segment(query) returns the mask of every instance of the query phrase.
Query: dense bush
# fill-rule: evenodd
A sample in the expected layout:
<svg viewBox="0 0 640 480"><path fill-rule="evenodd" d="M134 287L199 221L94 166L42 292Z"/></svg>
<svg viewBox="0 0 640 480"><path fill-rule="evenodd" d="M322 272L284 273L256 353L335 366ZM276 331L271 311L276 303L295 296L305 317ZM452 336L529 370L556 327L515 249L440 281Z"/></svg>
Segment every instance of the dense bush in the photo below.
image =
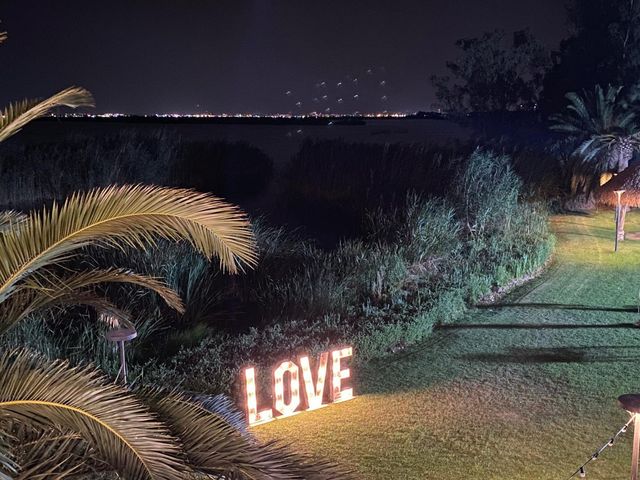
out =
<svg viewBox="0 0 640 480"><path fill-rule="evenodd" d="M390 144L352 143L341 140L307 140L285 169L283 182L282 195L290 211L298 214L298 220L301 224L313 227L313 223L322 222L323 227L330 227L332 231L354 236L361 234L363 212L376 208L381 204L401 203L408 192L433 195L445 195L467 147L437 148L422 144Z"/></svg>
<svg viewBox="0 0 640 480"><path fill-rule="evenodd" d="M201 142L181 142L177 161L173 163L170 178L179 185L188 186L197 190L213 192L231 198L236 198L260 193L271 180L273 161L259 149L243 142Z"/></svg>
<svg viewBox="0 0 640 480"><path fill-rule="evenodd" d="M185 245L164 243L147 252L123 251L116 253L99 250L89 252L93 265L127 267L135 271L164 278L185 299L186 313L180 316L166 308L154 294L127 292L128 308L143 334L130 345L132 377L144 382L158 382L210 393L233 391L239 367L250 362L264 367L287 355L303 350L313 353L337 344L353 344L361 361L401 349L428 336L434 325L452 321L463 313L468 304L544 264L551 252L553 240L547 229L547 213L541 204L524 202L522 182L514 172L508 157L477 150L466 159L456 160L448 194L435 199L410 190L399 202L378 202L377 206L361 212L359 237L341 241L328 250L281 228L267 226L264 220L253 222L261 258L258 268L240 276L227 277ZM70 311L41 322L27 322L4 340L10 344L26 342L53 355L77 360L90 359L109 371L115 370L115 356L101 333L91 329L92 318L85 311ZM112 288L105 292L115 300L125 296ZM48 331L65 332L54 338ZM69 315L80 321L67 322Z"/></svg>
<svg viewBox="0 0 640 480"><path fill-rule="evenodd" d="M18 138L0 145L0 175L7 180L0 191L0 206L6 208L29 209L55 199L61 199L76 191L115 184L136 183L193 188L237 200L260 193L269 183L273 166L272 160L257 148L241 142L232 143L224 141L196 142L183 140L179 136L160 131L150 135L133 131L101 136L77 136L54 142L30 144L22 144Z"/></svg>
<svg viewBox="0 0 640 480"><path fill-rule="evenodd" d="M496 284L500 285L535 269L544 263L551 253L553 240L548 231L546 207L539 203L520 201L522 186L521 179L512 171L510 157L478 151L472 154L456 182L454 197L457 206L464 239L464 266L457 270L469 278L469 299L476 300Z"/></svg>
<svg viewBox="0 0 640 480"><path fill-rule="evenodd" d="M150 366L146 374L155 380L183 382L188 388L207 389L217 386L225 390L231 389L240 365L250 361L268 365L286 354L292 355L303 349L313 352L342 343L354 344L360 361L396 350L426 337L437 323L452 321L464 312L465 306L515 278L539 268L550 256L553 240L547 231L546 212L542 206L520 202L521 182L511 169L507 158L477 151L462 166L454 186L450 204L442 200L430 200L415 194L408 194L404 204L378 208L367 215L365 239L344 241L331 251L323 251L302 242L295 242L280 231L257 272L241 281L252 283L266 314L261 327L239 335L221 335L208 339L196 347L184 349L167 364ZM452 204L462 205L456 211Z"/></svg>

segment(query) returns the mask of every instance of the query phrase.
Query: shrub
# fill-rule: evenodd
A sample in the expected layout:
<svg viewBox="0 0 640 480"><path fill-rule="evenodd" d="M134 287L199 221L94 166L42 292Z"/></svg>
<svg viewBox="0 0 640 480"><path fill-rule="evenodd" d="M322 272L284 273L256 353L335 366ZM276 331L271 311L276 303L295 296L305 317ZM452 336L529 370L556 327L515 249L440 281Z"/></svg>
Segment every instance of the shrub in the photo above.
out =
<svg viewBox="0 0 640 480"><path fill-rule="evenodd" d="M438 256L455 250L458 243L459 226L455 218L455 211L441 200L426 200L414 192L407 194L404 204L400 206L380 207L367 215L367 225L368 235L371 240L390 244L401 244L405 250L405 254L411 263L422 263L430 256Z"/></svg>
<svg viewBox="0 0 640 480"><path fill-rule="evenodd" d="M273 165L273 161L259 149L244 142L209 141L189 142L182 141L180 145L178 160L171 165L170 178L179 185L188 186L199 191L208 191L231 198L241 198L258 194L262 192L271 180Z"/></svg>
<svg viewBox="0 0 640 480"><path fill-rule="evenodd" d="M188 390L213 393L233 391L240 367L249 362L264 368L285 356L294 356L303 350L313 354L333 346L348 343L354 346L361 361L399 350L428 336L435 325L453 321L464 313L466 306L515 278L531 272L542 266L552 252L553 240L547 229L547 212L542 204L524 202L522 184L506 156L476 150L466 161L457 161L457 174L447 197L428 197L414 190L404 195L399 202L379 203L361 214L358 238L344 239L328 250L281 227L268 226L263 219L253 223L261 263L255 270L234 278L222 274L186 245L161 242L147 252L91 250L91 266L122 266L147 275L164 277L185 301L186 313L181 316L169 311L156 296L111 288L106 291L109 296L133 298L128 305L137 325L144 325L145 333L129 345L131 377L141 381L184 386ZM90 359L112 372L117 369L116 356L100 332L86 333L92 319L81 309L38 324L27 322L15 335L53 356L67 356L78 362ZM68 332L59 339L48 330ZM71 315L81 321L68 322ZM19 340L4 339L12 345Z"/></svg>
<svg viewBox="0 0 640 480"><path fill-rule="evenodd" d="M264 270L260 267L247 279L254 287L253 291L269 311L260 327L238 335L211 337L195 347L182 349L168 364L149 363L144 371L148 381L183 382L184 387L214 392L234 390L240 367L249 362L265 369L284 356L294 356L303 350L314 354L331 346L348 343L355 347L359 362L404 348L427 337L435 325L453 321L464 313L467 305L496 288L543 265L551 253L553 240L547 229L545 208L539 204L529 204L521 201L521 183L511 169L507 158L489 153L476 152L461 170L452 197L452 201L463 198L462 208L456 210L443 200L426 198L414 193L407 194L403 206L380 207L366 215L364 239L343 241L334 250L326 251L293 239L280 229L267 230L270 250Z"/></svg>
<svg viewBox="0 0 640 480"><path fill-rule="evenodd" d="M351 143L341 140L307 140L285 169L282 194L302 224L309 226L309 218L324 220L323 225L330 225L333 230L339 229L339 235L357 235L361 233L362 220L366 211L385 205L402 203L407 193L411 191L433 195L445 195L459 162L460 150L436 148L421 144L389 144Z"/></svg>
<svg viewBox="0 0 640 480"><path fill-rule="evenodd" d="M465 238L465 250L460 271L471 279L469 283L469 297L473 302L486 293L488 289L507 283L511 279L540 267L546 260L550 252L548 245L552 240L548 231L546 210L541 204L522 202L520 198L522 187L521 181L513 171L508 157L487 152L475 151L458 177L454 193Z"/></svg>
<svg viewBox="0 0 640 480"><path fill-rule="evenodd" d="M224 141L196 142L187 141L176 135L161 131L150 134L139 133L135 130L102 136L71 136L62 141L31 144L20 143L16 140L0 145L0 175L4 178L12 178L12 182L6 182L0 190L0 204L3 208L30 209L55 199L62 199L76 191L115 184L147 184L193 188L237 199L255 195L264 190L270 181L273 161L258 149L245 143L232 143Z"/></svg>

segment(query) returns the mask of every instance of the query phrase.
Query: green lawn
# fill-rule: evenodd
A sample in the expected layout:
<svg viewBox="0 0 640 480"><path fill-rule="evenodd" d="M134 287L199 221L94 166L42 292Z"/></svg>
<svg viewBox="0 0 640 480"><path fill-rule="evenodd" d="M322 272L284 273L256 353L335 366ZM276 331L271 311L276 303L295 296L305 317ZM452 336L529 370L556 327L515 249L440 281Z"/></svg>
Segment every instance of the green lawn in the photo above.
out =
<svg viewBox="0 0 640 480"><path fill-rule="evenodd" d="M278 438L294 444L297 449L328 458L354 469L360 479L523 479L564 479L629 418L617 405L616 398L621 394L640 390L640 330L634 327L640 282L640 241L625 240L617 254L613 253L613 212L607 212L592 216L556 216L552 223L558 239L555 261L546 274L491 308L472 310L465 319L435 332L427 342L358 370L357 399L256 427L254 431L262 438ZM619 479L629 476L631 440L629 433L588 467L588 479ZM627 232L640 231L640 213L628 214Z"/></svg>

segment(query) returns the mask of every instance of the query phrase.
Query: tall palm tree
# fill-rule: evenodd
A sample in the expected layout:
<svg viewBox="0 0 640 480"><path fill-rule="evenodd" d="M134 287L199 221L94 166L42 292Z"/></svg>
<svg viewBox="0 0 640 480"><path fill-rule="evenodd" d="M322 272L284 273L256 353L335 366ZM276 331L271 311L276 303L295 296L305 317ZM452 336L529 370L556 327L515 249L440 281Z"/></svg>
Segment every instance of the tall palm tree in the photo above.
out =
<svg viewBox="0 0 640 480"><path fill-rule="evenodd" d="M572 92L566 94L568 104L564 112L554 115L550 119L553 123L551 128L556 131L567 133L580 141L579 146L575 149L574 154L581 157L583 164L591 165L595 174L613 170L620 172L628 167L629 162L640 145L640 128L637 123L634 109L630 108L630 101L623 93L622 88L609 85L606 90L597 84L593 93L585 91L582 95Z"/></svg>
<svg viewBox="0 0 640 480"><path fill-rule="evenodd" d="M345 478L346 473L324 462L312 462L276 444L260 444L233 426L238 413L229 413L227 404L218 400L195 399L175 391L151 390L132 392L111 383L92 367L74 368L61 361L50 362L25 349L0 354L0 480L91 478L104 474L132 480L223 479L272 479L277 480ZM256 264L255 242L246 216L236 207L213 196L189 190L141 186L122 186L97 189L73 195L61 204L26 215L14 211L0 212L0 335L38 309L67 304L83 304L109 310L119 309L96 293L96 285L107 282L127 282L156 291L172 308L183 309L179 296L159 280L120 269L73 271L68 262L89 246L120 247L125 246L144 247L158 238L185 240L209 259L217 257L222 270L235 274ZM0 143L16 133L27 123L60 105L73 107L94 105L88 91L74 86L42 102L26 101L12 104L0 112ZM7 36L0 31L0 44Z"/></svg>

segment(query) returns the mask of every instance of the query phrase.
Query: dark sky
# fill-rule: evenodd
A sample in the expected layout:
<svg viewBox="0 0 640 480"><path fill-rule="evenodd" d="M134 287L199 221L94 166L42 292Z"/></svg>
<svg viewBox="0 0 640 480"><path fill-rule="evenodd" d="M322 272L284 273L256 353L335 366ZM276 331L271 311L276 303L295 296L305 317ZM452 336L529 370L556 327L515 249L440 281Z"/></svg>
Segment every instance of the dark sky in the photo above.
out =
<svg viewBox="0 0 640 480"><path fill-rule="evenodd" d="M0 0L0 29L8 30L10 38L0 49L0 101L46 95L70 85L84 86L95 94L99 112L161 113L168 112L306 112L314 110L412 111L428 109L435 100L428 76L443 72L445 61L455 56L454 40L497 28L513 31L527 27L542 41L553 49L566 34L563 0L207 0Z"/></svg>

